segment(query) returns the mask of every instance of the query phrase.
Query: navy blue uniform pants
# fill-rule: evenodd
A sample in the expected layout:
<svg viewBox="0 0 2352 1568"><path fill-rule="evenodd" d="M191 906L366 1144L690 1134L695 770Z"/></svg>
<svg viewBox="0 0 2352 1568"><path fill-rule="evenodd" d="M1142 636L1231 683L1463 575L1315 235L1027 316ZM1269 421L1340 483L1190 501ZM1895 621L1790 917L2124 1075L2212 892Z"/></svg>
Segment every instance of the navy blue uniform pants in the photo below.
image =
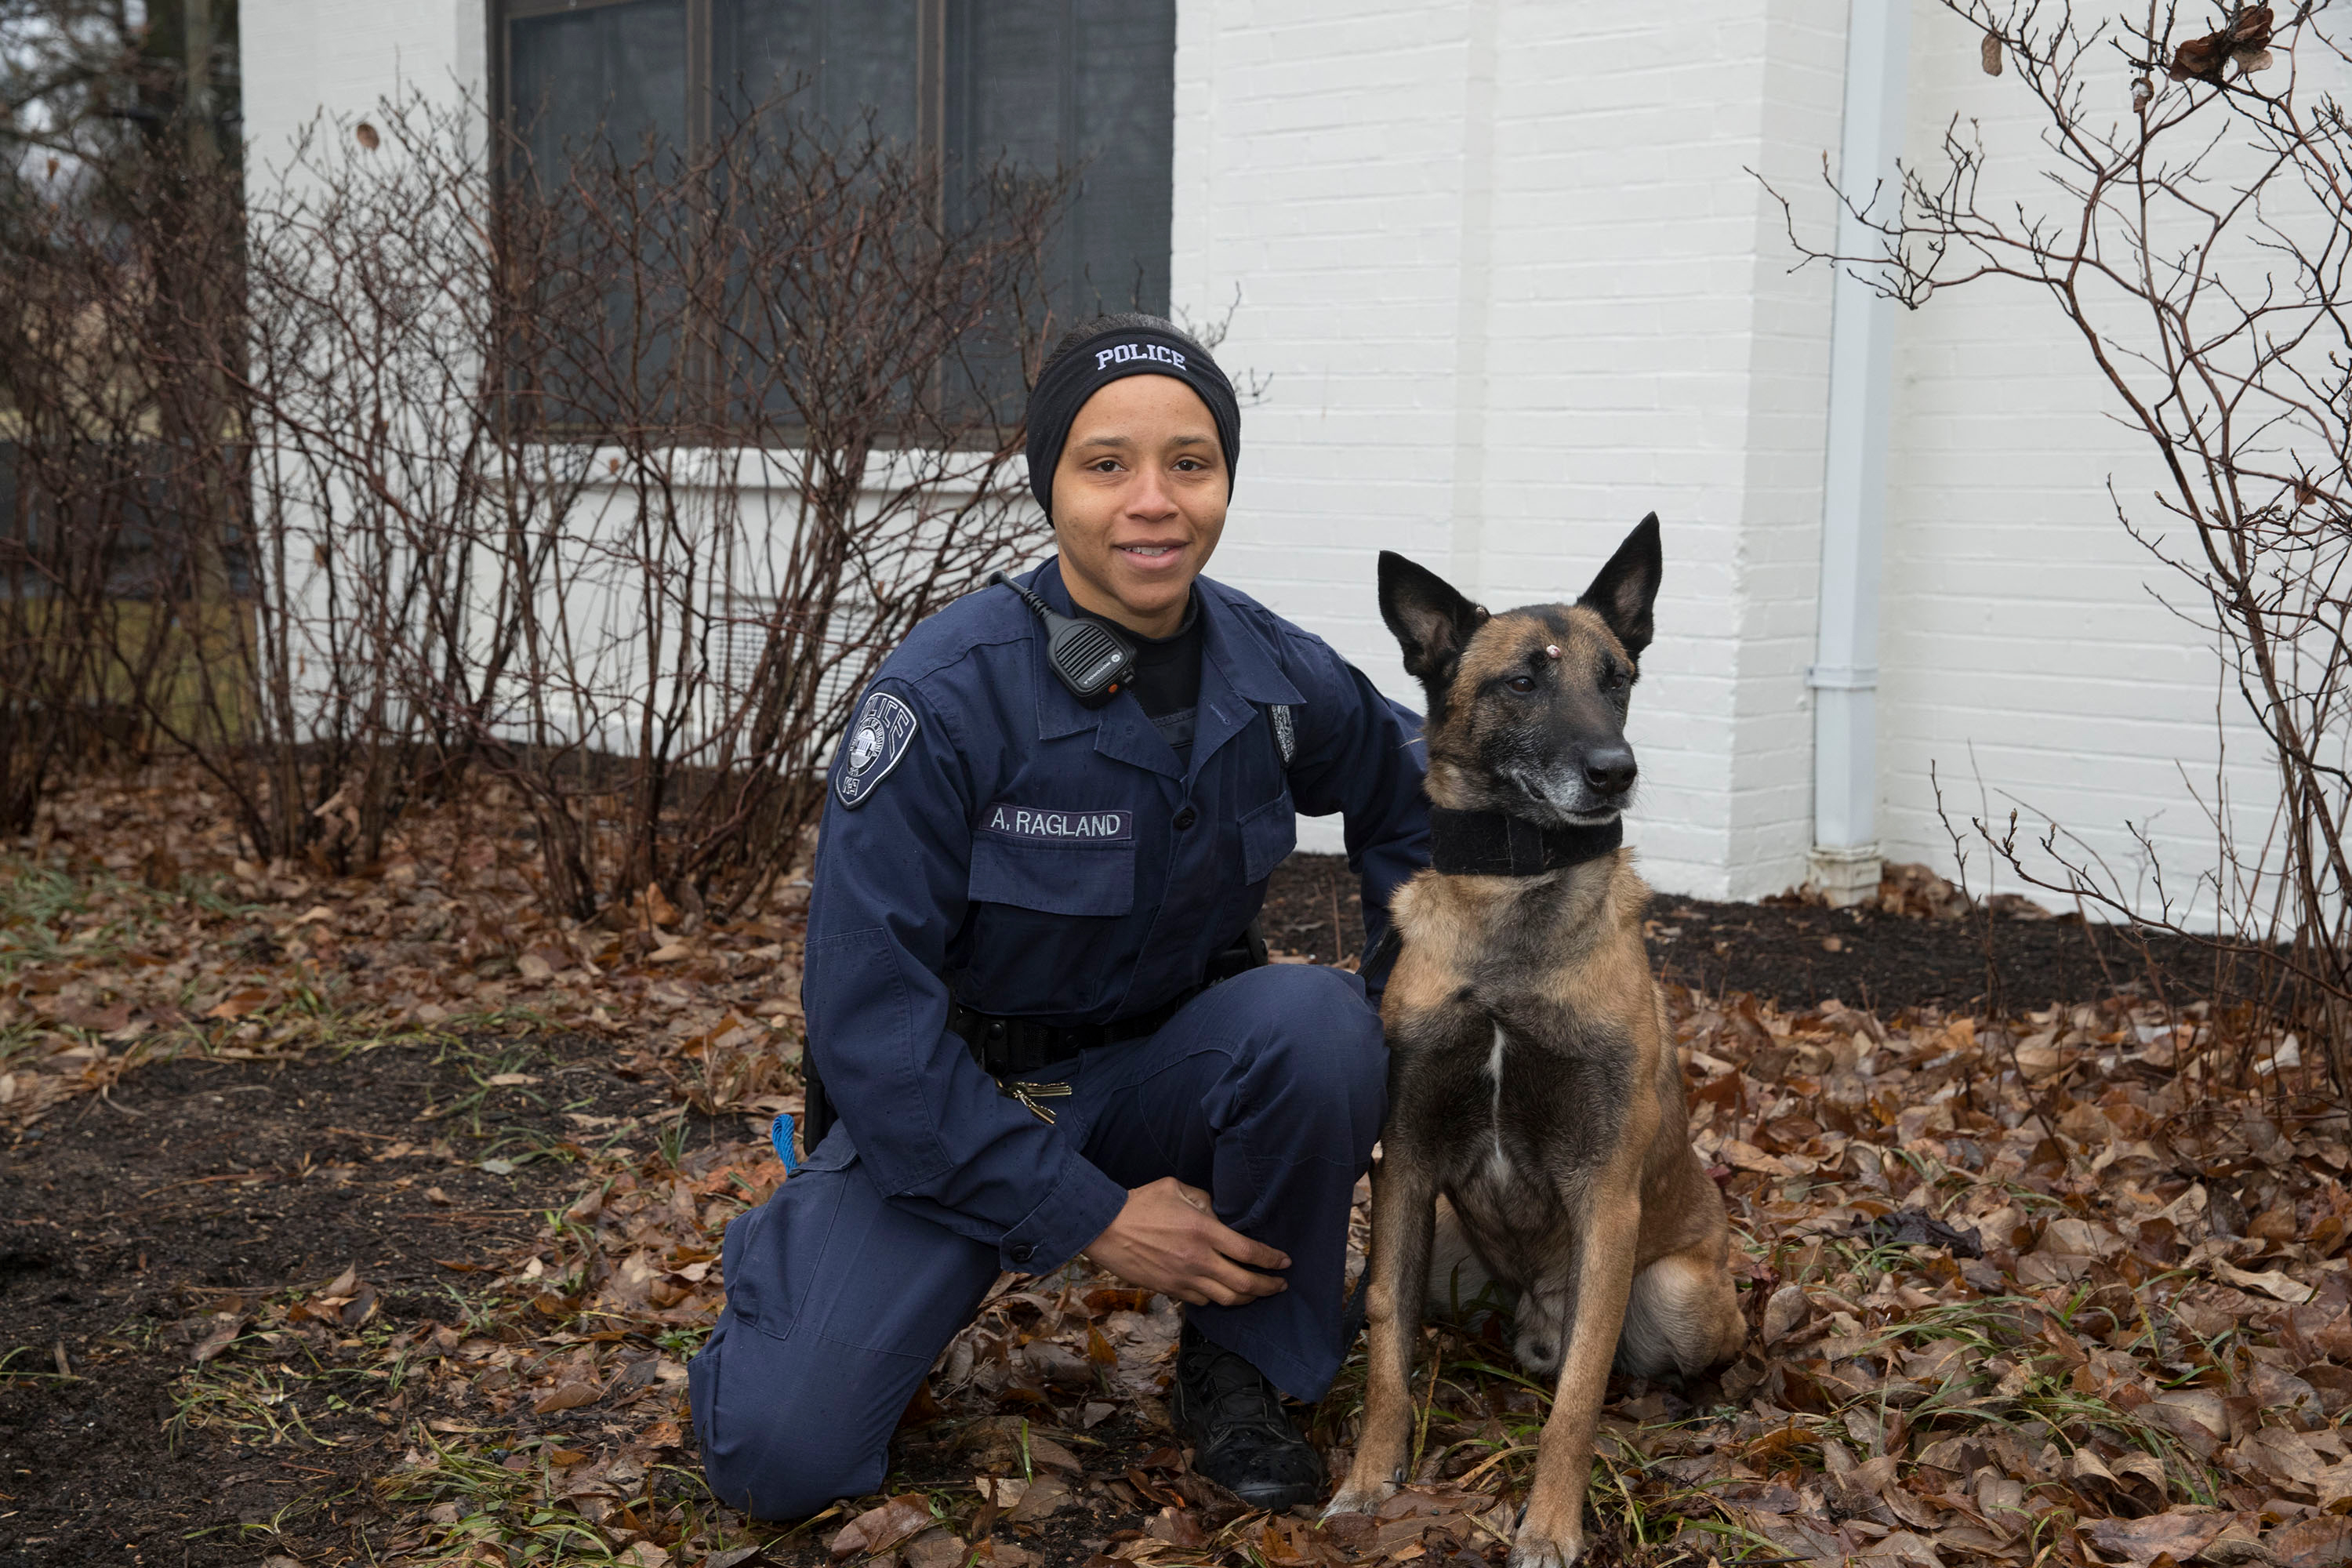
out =
<svg viewBox="0 0 2352 1568"><path fill-rule="evenodd" d="M1048 1102L1096 1166L1130 1189L1170 1175L1208 1191L1223 1223L1290 1256L1286 1290L1236 1308L1189 1307L1188 1317L1208 1338L1244 1356L1294 1398L1320 1398L1342 1359L1345 1241L1351 1189L1367 1166L1385 1110L1386 1055L1379 1022L1353 973L1307 965L1266 965L1205 991L1152 1037L1097 1049L1029 1077L1071 1084L1071 1098ZM896 1422L944 1346L971 1319L1000 1271L996 1247L967 1237L885 1196L837 1131L768 1203L730 1225L722 1254L730 1300L708 1343L690 1363L690 1397L708 1480L718 1498L759 1518L795 1519L880 1485Z"/></svg>

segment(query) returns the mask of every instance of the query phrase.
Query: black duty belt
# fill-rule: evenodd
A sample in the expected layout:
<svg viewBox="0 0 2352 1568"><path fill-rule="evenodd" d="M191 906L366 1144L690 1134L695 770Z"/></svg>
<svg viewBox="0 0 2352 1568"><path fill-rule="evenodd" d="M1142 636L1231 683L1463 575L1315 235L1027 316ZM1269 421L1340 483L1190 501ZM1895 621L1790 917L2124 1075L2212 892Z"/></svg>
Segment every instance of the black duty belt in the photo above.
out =
<svg viewBox="0 0 2352 1568"><path fill-rule="evenodd" d="M1211 986L1265 963L1265 944L1255 921L1240 938L1211 960L1204 981L1148 1012L1095 1025L1053 1026L1028 1019L985 1014L960 1003L951 1005L947 1026L968 1041L973 1058L988 1072L999 1078L1030 1073L1087 1050L1148 1037L1160 1030L1183 1006Z"/></svg>

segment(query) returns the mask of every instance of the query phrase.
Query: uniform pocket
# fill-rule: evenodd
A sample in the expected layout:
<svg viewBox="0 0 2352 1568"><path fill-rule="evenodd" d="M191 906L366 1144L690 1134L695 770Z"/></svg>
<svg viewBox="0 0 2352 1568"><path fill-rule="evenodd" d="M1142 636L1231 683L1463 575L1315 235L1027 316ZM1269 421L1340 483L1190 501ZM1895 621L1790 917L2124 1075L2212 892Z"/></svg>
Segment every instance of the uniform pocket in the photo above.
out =
<svg viewBox="0 0 2352 1568"><path fill-rule="evenodd" d="M1070 845L1010 841L981 834L973 840L968 889L971 901L1008 905L1055 915L1112 917L1129 914L1135 901L1136 847L1132 841Z"/></svg>
<svg viewBox="0 0 2352 1568"><path fill-rule="evenodd" d="M1242 816L1239 821L1244 882L1253 885L1266 879L1275 868L1291 852L1296 843L1296 809L1286 789L1273 800Z"/></svg>
<svg viewBox="0 0 2352 1568"><path fill-rule="evenodd" d="M736 1217L727 1226L722 1242L722 1273L728 1303L738 1320L772 1337L788 1336L803 1311L847 1186L837 1172L856 1159L845 1140L827 1139L828 1146L837 1145L818 1180L808 1179L817 1167L803 1164L767 1203Z"/></svg>

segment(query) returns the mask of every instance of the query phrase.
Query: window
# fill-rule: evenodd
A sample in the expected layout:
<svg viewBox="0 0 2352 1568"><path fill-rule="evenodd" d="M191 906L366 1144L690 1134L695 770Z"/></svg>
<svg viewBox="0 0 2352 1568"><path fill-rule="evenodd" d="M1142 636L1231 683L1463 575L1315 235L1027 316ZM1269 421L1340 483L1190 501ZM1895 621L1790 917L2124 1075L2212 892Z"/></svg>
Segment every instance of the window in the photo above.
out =
<svg viewBox="0 0 2352 1568"><path fill-rule="evenodd" d="M839 123L870 111L879 130L935 150L951 169L977 169L1003 157L1026 169L1076 168L1080 175L1046 278L1055 318L1066 323L1106 310L1168 310L1173 108L1174 0L505 0L493 10L499 104L543 171L599 132L626 147L649 135L660 145L692 150L709 133L713 116L798 86L802 104Z"/></svg>

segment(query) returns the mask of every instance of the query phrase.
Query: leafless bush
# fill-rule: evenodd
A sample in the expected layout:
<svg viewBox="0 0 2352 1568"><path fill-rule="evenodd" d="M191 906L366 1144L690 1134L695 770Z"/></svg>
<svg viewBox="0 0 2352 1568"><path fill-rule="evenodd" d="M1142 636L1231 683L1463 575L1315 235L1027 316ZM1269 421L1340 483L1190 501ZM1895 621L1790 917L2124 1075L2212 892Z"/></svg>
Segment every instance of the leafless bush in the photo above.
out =
<svg viewBox="0 0 2352 1568"><path fill-rule="evenodd" d="M0 367L49 521L4 563L78 585L79 621L12 591L0 701L61 716L77 690L120 696L149 739L192 753L221 785L257 851L348 866L374 859L409 798L487 774L510 784L531 806L545 900L577 919L656 887L687 909L738 910L789 863L822 800L822 769L857 690L913 623L1035 543L1041 525L1007 480L1021 441L1016 403L1048 334L1038 267L1066 184L994 170L951 187L933 163L861 128L828 129L774 106L731 122L693 156L597 140L542 169L473 107L409 99L353 122L320 121L236 203L228 179L181 178L211 199L187 213L160 200L109 220L58 218L14 250L57 282L0 311ZM159 497L173 571L127 584L121 569L134 498ZM7 783L38 779L63 746L10 737ZM134 602L150 627L193 623L200 634L126 646L122 606Z"/></svg>
<svg viewBox="0 0 2352 1568"><path fill-rule="evenodd" d="M131 153L108 169L107 201L69 209L10 202L0 238L9 285L0 291L0 430L12 492L0 509L0 705L9 720L0 739L0 826L25 830L41 789L63 762L108 746L142 746L161 722L189 730L205 706L236 728L245 689L208 690L241 633L236 590L244 569L239 440L217 377L180 372L220 361L225 330L217 310L189 308L236 275L235 201L227 177L185 178L173 160Z"/></svg>
<svg viewBox="0 0 2352 1568"><path fill-rule="evenodd" d="M1049 329L1039 291L1040 258L1064 198L1063 184L992 170L952 189L926 157L862 127L841 133L778 108L740 119L691 161L600 143L574 151L565 180L527 169L503 216L537 286L527 356L509 355L514 425L535 450L591 458L570 515L508 554L515 673L501 702L466 690L472 736L536 805L551 896L575 913L646 883L735 905L785 863L821 802L821 763L845 725L853 696L916 621L974 585L1035 537L1034 514L1006 483L1021 441L1020 401ZM595 765L599 752L631 759L619 773Z"/></svg>
<svg viewBox="0 0 2352 1568"><path fill-rule="evenodd" d="M2220 787L2204 802L2218 838L2217 864L2193 882L2137 889L2061 827L2042 834L2038 865L2023 853L2016 817L1977 826L2024 881L2111 916L2185 935L2199 906L2218 910L2217 952L2252 961L2260 1001L2284 1008L2326 1041L2336 1089L2352 1088L2346 1026L2352 1023L2352 777L2345 767L2352 647L2345 637L2352 547L2352 131L2336 97L2305 81L2347 63L2343 42L2317 6L2300 8L2282 26L2268 6L2240 5L2192 26L2158 4L2128 21L2084 20L2067 5L1946 0L1947 9L1983 32L1987 70L2005 62L2013 90L2032 98L2040 129L2039 199L1992 180L1979 127L1955 120L1932 163L1902 169L1902 215L1875 221L1876 254L1832 257L1797 242L1808 257L1852 267L1913 308L1938 290L2002 279L2040 289L2115 394L2116 414L2158 460L2158 485L2146 510L2115 500L2123 526L2195 590L2185 614L2214 638L2273 753L2280 797L2265 830L2246 831L2244 806ZM1874 192L1842 194L1857 217L1874 209Z"/></svg>

